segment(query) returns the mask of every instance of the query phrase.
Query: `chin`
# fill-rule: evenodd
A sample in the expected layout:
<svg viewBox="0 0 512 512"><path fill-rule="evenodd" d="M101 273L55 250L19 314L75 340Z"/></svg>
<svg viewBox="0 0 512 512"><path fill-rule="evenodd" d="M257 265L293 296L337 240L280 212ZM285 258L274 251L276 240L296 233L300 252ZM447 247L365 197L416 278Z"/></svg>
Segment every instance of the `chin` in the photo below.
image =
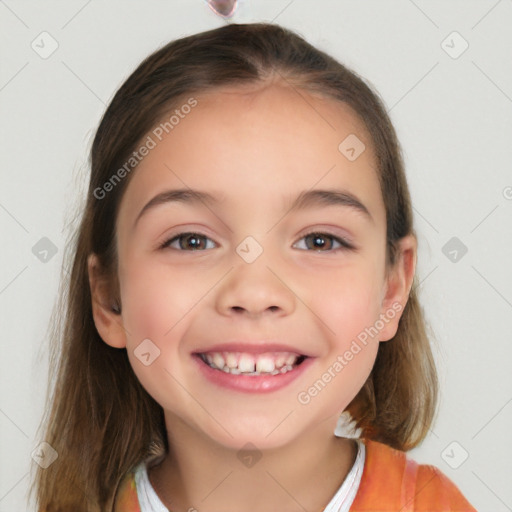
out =
<svg viewBox="0 0 512 512"><path fill-rule="evenodd" d="M209 437L212 441L228 449L237 451L246 448L249 443L259 451L278 449L283 447L292 442L297 437L298 433L290 431L291 424L284 425L288 420L282 421L287 415L282 415L279 419L271 418L259 419L247 417L242 421L230 420L225 423L226 430L217 424L207 431L203 430L204 435Z"/></svg>

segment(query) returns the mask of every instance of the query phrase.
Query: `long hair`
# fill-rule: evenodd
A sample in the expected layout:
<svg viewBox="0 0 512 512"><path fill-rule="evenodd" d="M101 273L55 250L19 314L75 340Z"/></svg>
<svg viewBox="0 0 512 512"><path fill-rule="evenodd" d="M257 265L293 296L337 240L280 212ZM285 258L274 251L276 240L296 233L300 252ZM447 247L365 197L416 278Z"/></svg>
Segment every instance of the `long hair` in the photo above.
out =
<svg viewBox="0 0 512 512"><path fill-rule="evenodd" d="M103 197L98 192L128 160L145 136L162 118L192 95L227 85L243 85L281 79L292 87L342 102L350 106L364 123L371 137L376 158L387 223L386 263L388 267L396 262L396 242L408 234L414 234L411 204L399 142L381 99L364 80L327 54L310 45L298 34L274 24L255 23L251 24L232 24L172 41L146 58L120 87L105 112L95 135L90 156L90 182L80 226L69 246L73 259L69 280L62 289L60 306L56 307L51 341L50 382L48 389L43 439L57 451L58 457L46 470L37 466L34 480L39 511L111 511L116 491L123 476L139 462L168 450L162 407L142 388L131 367L125 350L110 347L100 337L94 324L86 258L92 253L98 255L105 277L109 280L113 299L119 300L115 225L119 204L136 166ZM416 277L393 340L380 344L374 367L365 384L347 407L363 437L406 451L418 445L425 437L434 418L438 395L437 375L423 316L417 297Z"/></svg>

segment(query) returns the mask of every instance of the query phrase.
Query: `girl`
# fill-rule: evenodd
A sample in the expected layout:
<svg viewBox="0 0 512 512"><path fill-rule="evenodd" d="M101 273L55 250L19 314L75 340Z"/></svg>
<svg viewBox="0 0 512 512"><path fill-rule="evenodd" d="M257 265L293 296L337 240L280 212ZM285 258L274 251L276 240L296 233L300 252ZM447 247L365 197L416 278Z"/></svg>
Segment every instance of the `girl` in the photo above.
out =
<svg viewBox="0 0 512 512"><path fill-rule="evenodd" d="M294 33L274 24L233 24L171 42L147 58L124 83L105 112L92 146L89 195L76 241L61 345L57 347L60 362L44 439L59 456L46 469L38 468L36 484L39 511L259 511L475 511L458 489L437 467L418 464L404 454L425 439L437 408L438 379L416 292L415 272L417 248L410 201L398 140L381 100L359 77ZM360 436L334 435L341 413L351 418Z"/></svg>

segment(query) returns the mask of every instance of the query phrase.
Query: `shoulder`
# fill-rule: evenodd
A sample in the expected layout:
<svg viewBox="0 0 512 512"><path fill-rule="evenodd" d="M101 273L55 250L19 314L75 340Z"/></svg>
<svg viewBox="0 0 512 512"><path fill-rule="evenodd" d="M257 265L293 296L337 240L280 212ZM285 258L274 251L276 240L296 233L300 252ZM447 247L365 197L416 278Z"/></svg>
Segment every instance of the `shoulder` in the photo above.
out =
<svg viewBox="0 0 512 512"><path fill-rule="evenodd" d="M423 511L436 512L440 511L476 512L475 508L471 506L454 483L435 466L419 464L407 456L405 452L394 449L384 444L369 440L364 440L366 455L363 473L357 495L350 510L352 512L369 512L374 510L385 511L401 510L402 512Z"/></svg>
<svg viewBox="0 0 512 512"><path fill-rule="evenodd" d="M464 512L476 512L476 509L470 505L457 486L443 473L437 467L430 465L418 465L418 472L416 484L416 499L421 507L417 510L430 510L432 506L445 507L441 510L448 510Z"/></svg>
<svg viewBox="0 0 512 512"><path fill-rule="evenodd" d="M127 473L120 483L116 496L114 508L114 512L140 512L140 507L137 495L135 480L135 469Z"/></svg>

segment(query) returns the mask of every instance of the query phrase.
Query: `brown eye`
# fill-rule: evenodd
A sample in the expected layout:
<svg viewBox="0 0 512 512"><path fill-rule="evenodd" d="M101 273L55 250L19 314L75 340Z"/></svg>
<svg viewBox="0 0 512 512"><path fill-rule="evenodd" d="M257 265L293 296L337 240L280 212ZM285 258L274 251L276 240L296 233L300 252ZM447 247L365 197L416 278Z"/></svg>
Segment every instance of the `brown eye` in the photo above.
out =
<svg viewBox="0 0 512 512"><path fill-rule="evenodd" d="M179 250L190 251L203 250L207 248L205 240L211 240L204 235L197 233L190 233L182 233L168 240L161 245L161 249L167 248L171 248ZM176 242L178 243L178 247L172 245Z"/></svg>
<svg viewBox="0 0 512 512"><path fill-rule="evenodd" d="M327 233L313 232L306 235L300 240L306 240L306 249L315 250L319 252L326 252L347 249L353 249L353 246L343 239ZM333 247L336 243L338 246Z"/></svg>

